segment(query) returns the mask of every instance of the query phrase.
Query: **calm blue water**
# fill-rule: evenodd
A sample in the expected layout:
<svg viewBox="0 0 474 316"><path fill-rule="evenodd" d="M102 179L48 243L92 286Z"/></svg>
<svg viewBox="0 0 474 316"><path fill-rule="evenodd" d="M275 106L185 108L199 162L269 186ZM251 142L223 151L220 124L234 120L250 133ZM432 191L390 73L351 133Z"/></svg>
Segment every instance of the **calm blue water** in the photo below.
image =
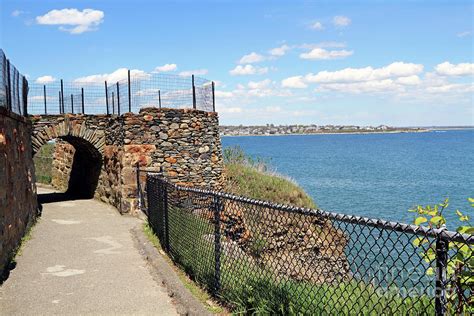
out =
<svg viewBox="0 0 474 316"><path fill-rule="evenodd" d="M358 135L354 134L340 135L327 135L222 137L223 147L239 145L250 155L269 159L272 167L278 172L294 179L312 196L320 208L343 213L412 223L413 214L406 211L414 205L438 203L446 197L450 198L452 215L446 214L448 219L455 220L454 210L458 208L466 213L474 216L472 209L467 201L467 197L474 197L474 130L462 130L458 131L440 131L424 133L380 134Z"/></svg>

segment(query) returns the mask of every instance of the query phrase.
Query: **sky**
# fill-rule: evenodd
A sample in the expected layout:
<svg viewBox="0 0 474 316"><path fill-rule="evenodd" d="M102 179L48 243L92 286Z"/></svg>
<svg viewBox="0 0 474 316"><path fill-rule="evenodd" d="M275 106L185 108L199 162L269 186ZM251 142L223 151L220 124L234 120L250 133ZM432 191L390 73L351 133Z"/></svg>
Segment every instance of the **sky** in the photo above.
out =
<svg viewBox="0 0 474 316"><path fill-rule="evenodd" d="M62 78L71 81L80 78L91 80L113 79L120 75L118 69L125 68L137 71L188 74L192 73L216 82L216 106L222 124L319 124L418 126L443 125L474 125L474 41L474 7L472 1L212 1L139 1L101 0L92 1L2 0L0 4L1 29L0 45L14 65L33 82L46 83Z"/></svg>

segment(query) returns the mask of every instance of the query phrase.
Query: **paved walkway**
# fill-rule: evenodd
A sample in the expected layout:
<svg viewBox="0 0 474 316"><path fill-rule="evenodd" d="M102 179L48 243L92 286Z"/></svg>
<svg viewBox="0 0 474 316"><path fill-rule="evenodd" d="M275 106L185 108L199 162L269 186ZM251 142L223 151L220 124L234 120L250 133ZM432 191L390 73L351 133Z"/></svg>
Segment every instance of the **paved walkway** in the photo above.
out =
<svg viewBox="0 0 474 316"><path fill-rule="evenodd" d="M50 315L54 314L71 315L176 315L176 310L165 290L154 281L148 270L146 263L135 246L130 231L131 227L142 224L138 219L119 215L114 208L93 200L77 200L43 204L43 213L39 221L33 229L32 239L27 242L21 256L17 257L17 265L8 278L0 288L0 315ZM52 193L45 189L39 189L40 193Z"/></svg>

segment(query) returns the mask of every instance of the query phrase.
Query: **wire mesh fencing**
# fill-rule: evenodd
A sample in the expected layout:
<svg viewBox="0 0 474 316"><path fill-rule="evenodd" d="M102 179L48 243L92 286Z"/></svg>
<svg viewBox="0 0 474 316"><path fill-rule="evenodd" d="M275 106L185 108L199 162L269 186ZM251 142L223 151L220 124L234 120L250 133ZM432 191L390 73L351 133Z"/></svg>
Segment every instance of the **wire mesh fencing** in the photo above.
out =
<svg viewBox="0 0 474 316"><path fill-rule="evenodd" d="M26 79L10 62L1 48L0 51L0 107L4 107L18 114L23 115L27 115L27 105L28 83Z"/></svg>
<svg viewBox="0 0 474 316"><path fill-rule="evenodd" d="M149 224L157 235L164 250L196 281L236 312L272 314L363 315L396 315L451 314L468 315L473 312L474 285L473 280L474 259L472 255L474 236L438 229L429 229L423 227L269 203L223 193L178 186L156 175L148 174L146 182L147 210Z"/></svg>
<svg viewBox="0 0 474 316"><path fill-rule="evenodd" d="M31 83L28 100L29 104L29 112L33 114L52 114L75 113L98 114L114 114L118 115L128 112L138 113L141 108L149 107L164 108L186 108L207 111L215 111L214 92L214 83L206 79L197 77L157 73L146 73L130 71L124 71L116 82L98 81L100 78L85 79L68 82L61 80L45 84Z"/></svg>

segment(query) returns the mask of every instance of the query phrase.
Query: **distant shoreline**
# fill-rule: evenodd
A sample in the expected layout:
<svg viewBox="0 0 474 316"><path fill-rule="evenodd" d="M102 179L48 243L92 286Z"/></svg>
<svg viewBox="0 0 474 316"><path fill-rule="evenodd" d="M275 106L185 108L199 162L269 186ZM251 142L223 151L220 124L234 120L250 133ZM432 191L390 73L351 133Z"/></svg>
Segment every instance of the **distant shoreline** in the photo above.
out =
<svg viewBox="0 0 474 316"><path fill-rule="evenodd" d="M282 133L268 134L241 134L237 135L231 134L220 134L220 136L229 137L255 136L294 136L317 135L343 135L354 134L358 135L375 134L388 134L411 133L423 133L435 131L435 129L423 129L421 130L401 130L379 131L358 131L350 132L346 131L342 132L328 132L306 133L292 133L286 134Z"/></svg>

